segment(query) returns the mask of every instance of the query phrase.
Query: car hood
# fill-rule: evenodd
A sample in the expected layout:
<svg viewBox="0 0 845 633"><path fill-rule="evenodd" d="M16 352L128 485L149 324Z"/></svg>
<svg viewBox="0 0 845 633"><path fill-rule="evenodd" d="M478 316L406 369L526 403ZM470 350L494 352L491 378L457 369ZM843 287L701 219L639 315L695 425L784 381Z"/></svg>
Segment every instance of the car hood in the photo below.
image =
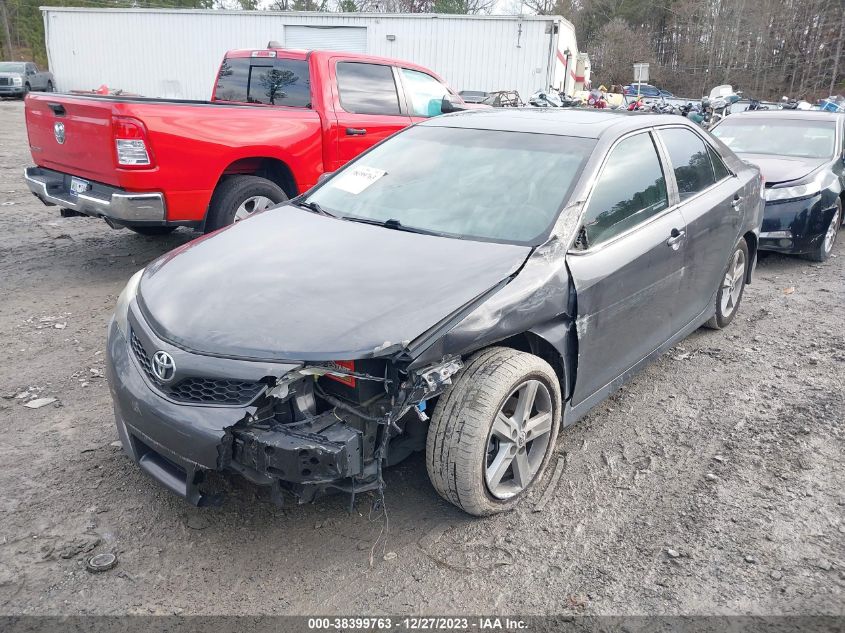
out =
<svg viewBox="0 0 845 633"><path fill-rule="evenodd" d="M142 275L137 298L143 314L158 335L176 345L198 353L265 360L344 360L370 357L401 348L519 270L531 251L531 247L428 236L321 216L288 204L256 215L233 226L187 244L156 260Z"/></svg>
<svg viewBox="0 0 845 633"><path fill-rule="evenodd" d="M748 153L737 153L741 158L759 167L768 185L800 179L806 176L827 162L827 159L817 159L776 156Z"/></svg>

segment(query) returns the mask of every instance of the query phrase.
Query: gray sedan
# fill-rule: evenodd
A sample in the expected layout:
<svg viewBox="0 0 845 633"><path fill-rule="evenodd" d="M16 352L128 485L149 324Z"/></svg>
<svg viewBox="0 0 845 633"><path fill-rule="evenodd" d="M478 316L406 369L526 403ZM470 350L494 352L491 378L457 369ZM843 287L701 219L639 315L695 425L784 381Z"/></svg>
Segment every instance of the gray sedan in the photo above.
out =
<svg viewBox="0 0 845 633"><path fill-rule="evenodd" d="M763 208L761 175L720 143L681 118L600 111L493 109L437 117L396 134L299 197L167 254L133 277L120 297L109 331L107 368L119 435L126 452L153 478L196 505L208 500L203 477L209 471L239 474L269 489L277 503L288 495L306 502L330 490L352 494L383 488L382 468L424 450L430 478L439 495L471 514L486 515L513 508L540 479L552 455L559 430L579 419L649 362L700 326L723 329L735 318L754 267Z"/></svg>
<svg viewBox="0 0 845 633"><path fill-rule="evenodd" d="M54 78L51 72L45 71L40 71L34 62L0 62L0 97L7 96L23 97L32 90L51 92L55 90Z"/></svg>

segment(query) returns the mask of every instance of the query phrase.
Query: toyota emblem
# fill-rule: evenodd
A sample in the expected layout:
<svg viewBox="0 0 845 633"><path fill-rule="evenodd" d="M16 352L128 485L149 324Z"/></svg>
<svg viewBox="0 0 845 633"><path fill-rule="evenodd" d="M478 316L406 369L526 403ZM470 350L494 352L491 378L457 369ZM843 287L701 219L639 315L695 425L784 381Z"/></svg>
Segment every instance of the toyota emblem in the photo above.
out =
<svg viewBox="0 0 845 633"><path fill-rule="evenodd" d="M64 144L66 136L64 123L60 122L56 122L54 125L54 133L57 143Z"/></svg>
<svg viewBox="0 0 845 633"><path fill-rule="evenodd" d="M152 372L157 379L163 382L168 382L173 378L175 371L175 363L173 358L167 352L161 351L157 351L152 358Z"/></svg>

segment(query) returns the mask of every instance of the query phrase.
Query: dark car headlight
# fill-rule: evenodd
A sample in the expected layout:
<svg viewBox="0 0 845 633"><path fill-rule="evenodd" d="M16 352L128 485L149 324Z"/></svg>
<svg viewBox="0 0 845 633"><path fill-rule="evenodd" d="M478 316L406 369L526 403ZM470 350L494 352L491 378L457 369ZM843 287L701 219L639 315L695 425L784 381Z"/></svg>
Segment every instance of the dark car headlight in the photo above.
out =
<svg viewBox="0 0 845 633"><path fill-rule="evenodd" d="M821 171L821 172L807 178L785 187L773 187L765 189L764 195L766 202L779 202L814 197L832 185L835 178L831 172L827 171Z"/></svg>
<svg viewBox="0 0 845 633"><path fill-rule="evenodd" d="M117 300L115 308L114 317L115 322L125 337L128 336L128 312L131 301L135 298L142 274L145 269L141 269L130 278Z"/></svg>

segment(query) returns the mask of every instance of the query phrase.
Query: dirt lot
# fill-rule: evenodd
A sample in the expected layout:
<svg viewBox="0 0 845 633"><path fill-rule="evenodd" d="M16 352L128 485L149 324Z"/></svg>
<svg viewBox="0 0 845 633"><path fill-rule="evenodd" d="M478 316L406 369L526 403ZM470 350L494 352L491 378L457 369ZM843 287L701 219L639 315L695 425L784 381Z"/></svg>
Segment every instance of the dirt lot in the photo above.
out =
<svg viewBox="0 0 845 633"><path fill-rule="evenodd" d="M417 455L388 473L389 535L369 566L370 550L382 526L380 514L371 518L367 498L349 515L345 497L278 510L247 484L234 484L222 508L195 509L153 483L116 447L110 400L103 373L106 324L118 293L131 274L159 255L197 235L182 228L166 240L145 238L84 218L63 219L29 195L20 173L29 160L21 103L0 102L0 351L0 614L104 614L515 613L656 614L842 614L845 603L845 333L845 238L837 246L838 256L819 266L799 259L770 257L762 261L735 323L724 332L699 331L646 370L617 395L563 435L544 486L517 512L481 520L469 518L438 498L426 477L423 460ZM119 566L101 575L86 572L84 562L91 552L116 552ZM56 403L35 410L22 406L33 397L53 397Z"/></svg>

